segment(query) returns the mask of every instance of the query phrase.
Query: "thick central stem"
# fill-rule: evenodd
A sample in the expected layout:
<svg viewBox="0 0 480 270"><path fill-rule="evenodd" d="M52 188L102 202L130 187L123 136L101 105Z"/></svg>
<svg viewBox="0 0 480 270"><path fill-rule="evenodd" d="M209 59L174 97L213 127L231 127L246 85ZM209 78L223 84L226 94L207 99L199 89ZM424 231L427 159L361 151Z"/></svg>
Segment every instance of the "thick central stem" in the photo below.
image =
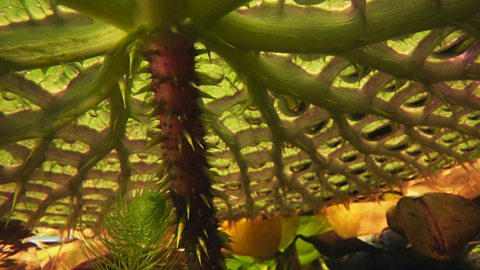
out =
<svg viewBox="0 0 480 270"><path fill-rule="evenodd" d="M198 104L199 92L193 85L195 80L194 63L194 49L192 41L176 34L167 34L153 40L148 44L147 52L152 78L152 87L155 92L156 110L163 138L161 146L164 154L164 163L170 184L170 191L177 216L179 247L184 248L188 259L188 269L224 269L224 260L221 250L223 243L219 237L217 229L218 225L214 215L213 198L205 154L204 139L205 131L199 116L201 112Z"/></svg>

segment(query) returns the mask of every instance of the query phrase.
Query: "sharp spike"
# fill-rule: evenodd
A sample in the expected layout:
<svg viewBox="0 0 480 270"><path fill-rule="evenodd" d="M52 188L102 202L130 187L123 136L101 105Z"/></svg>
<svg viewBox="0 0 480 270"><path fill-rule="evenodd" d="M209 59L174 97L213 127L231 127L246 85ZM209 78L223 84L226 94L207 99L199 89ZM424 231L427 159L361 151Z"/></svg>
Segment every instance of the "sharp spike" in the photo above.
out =
<svg viewBox="0 0 480 270"><path fill-rule="evenodd" d="M168 176L167 174L163 174L161 175L157 175L159 176L159 180L157 181L158 189L161 191L166 191L168 186L167 176Z"/></svg>
<svg viewBox="0 0 480 270"><path fill-rule="evenodd" d="M202 265L201 252L200 248L199 247L198 245L196 248L196 255L200 265Z"/></svg>
<svg viewBox="0 0 480 270"><path fill-rule="evenodd" d="M204 145L198 140L196 140L196 144L199 146L201 146L199 147L203 149L201 150L205 150Z"/></svg>
<svg viewBox="0 0 480 270"><path fill-rule="evenodd" d="M210 203L209 203L207 198L204 194L200 194L200 196L207 206L210 208Z"/></svg>
<svg viewBox="0 0 480 270"><path fill-rule="evenodd" d="M125 110L127 110L127 99L128 93L127 84L124 78L118 82L118 83L122 98L122 104Z"/></svg>
<svg viewBox="0 0 480 270"><path fill-rule="evenodd" d="M205 242L202 237L199 236L198 239L198 241L204 253L205 253L207 258L209 258L208 250Z"/></svg>
<svg viewBox="0 0 480 270"><path fill-rule="evenodd" d="M218 238L220 238L222 242L222 247L230 251L234 251L233 250L230 244L232 241L229 235L226 233L222 231L218 231L217 234Z"/></svg>
<svg viewBox="0 0 480 270"><path fill-rule="evenodd" d="M178 141L179 154L180 153L181 154L182 153L183 145L182 141L179 136L177 141Z"/></svg>
<svg viewBox="0 0 480 270"><path fill-rule="evenodd" d="M16 183L16 188L14 194L14 196L11 210L13 214L13 212L19 198L21 194L22 192L23 194L24 183L23 181Z"/></svg>
<svg viewBox="0 0 480 270"><path fill-rule="evenodd" d="M185 221L182 219L180 219L180 221L177 226L176 244L176 248L179 248L180 240L184 230L185 226Z"/></svg>
<svg viewBox="0 0 480 270"><path fill-rule="evenodd" d="M195 149L193 142L193 140L190 134L191 133L187 133L189 132L184 130L183 133L184 136L192 148L193 149Z"/></svg>
<svg viewBox="0 0 480 270"><path fill-rule="evenodd" d="M152 140L148 141L147 145L145 146L145 150L147 150L152 147L160 143L164 142L166 137L162 134L160 134L152 138Z"/></svg>
<svg viewBox="0 0 480 270"><path fill-rule="evenodd" d="M221 191L217 189L212 189L212 194L217 197L227 201L228 199L228 195L222 191Z"/></svg>
<svg viewBox="0 0 480 270"><path fill-rule="evenodd" d="M175 235L171 235L171 237L170 237L168 242L167 247L170 247L172 243L175 238Z"/></svg>
<svg viewBox="0 0 480 270"><path fill-rule="evenodd" d="M219 149L218 146L212 143L207 142L203 142L203 144L202 148L215 149Z"/></svg>
<svg viewBox="0 0 480 270"><path fill-rule="evenodd" d="M191 219L190 218L190 215L191 203L189 198L185 199L187 200L186 202L186 206L187 220Z"/></svg>

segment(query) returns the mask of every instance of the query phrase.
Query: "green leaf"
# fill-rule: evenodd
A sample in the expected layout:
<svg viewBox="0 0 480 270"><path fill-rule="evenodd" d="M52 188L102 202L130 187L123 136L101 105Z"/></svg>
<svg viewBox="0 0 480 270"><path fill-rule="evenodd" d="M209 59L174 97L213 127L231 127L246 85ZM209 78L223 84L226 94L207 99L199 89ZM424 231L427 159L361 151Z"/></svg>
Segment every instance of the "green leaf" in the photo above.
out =
<svg viewBox="0 0 480 270"><path fill-rule="evenodd" d="M75 61L98 55L103 54L110 50L125 37L125 32L98 20L93 20L83 16L76 15L65 21L60 20L53 23L43 23L20 25L15 25L4 27L0 32L0 61L2 67L7 66L9 70L20 70L58 64Z"/></svg>
<svg viewBox="0 0 480 270"><path fill-rule="evenodd" d="M132 0L54 0L58 4L63 5L88 15L107 22L116 26L126 31L130 30L134 25L134 18L135 20L134 10L136 1Z"/></svg>

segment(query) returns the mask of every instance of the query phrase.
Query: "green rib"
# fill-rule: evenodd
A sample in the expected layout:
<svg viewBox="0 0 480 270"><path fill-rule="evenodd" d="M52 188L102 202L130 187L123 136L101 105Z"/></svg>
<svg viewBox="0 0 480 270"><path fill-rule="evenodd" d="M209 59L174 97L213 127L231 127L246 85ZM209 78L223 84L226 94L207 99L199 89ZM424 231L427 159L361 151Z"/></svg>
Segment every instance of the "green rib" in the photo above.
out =
<svg viewBox="0 0 480 270"><path fill-rule="evenodd" d="M336 54L377 42L411 33L448 25L466 20L471 16L480 11L479 1L474 0L405 0L401 1L374 1L369 4L363 17L358 10L350 9L339 11L326 11L314 8L302 8L285 5L281 14L277 5L267 5L240 12L230 13L218 21L213 27L214 32L227 42L238 48L267 51L307 53L332 53Z"/></svg>
<svg viewBox="0 0 480 270"><path fill-rule="evenodd" d="M22 70L45 66L53 65L75 61L102 54L113 48L121 39L125 37L126 33L108 24L85 17L81 18L77 17L73 20L61 20L49 24L41 22L37 24L13 25L0 29L0 71L11 70Z"/></svg>

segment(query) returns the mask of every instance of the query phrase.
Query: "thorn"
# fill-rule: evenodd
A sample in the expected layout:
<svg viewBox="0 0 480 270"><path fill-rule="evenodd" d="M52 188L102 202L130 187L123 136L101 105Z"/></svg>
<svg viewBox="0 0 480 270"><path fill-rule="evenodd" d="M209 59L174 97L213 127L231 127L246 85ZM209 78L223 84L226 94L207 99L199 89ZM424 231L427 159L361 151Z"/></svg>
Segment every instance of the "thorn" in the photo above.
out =
<svg viewBox="0 0 480 270"><path fill-rule="evenodd" d="M23 192L22 192L24 184L23 180L22 182L17 183L12 204L12 210L11 208L12 214L14 210L17 203L18 199Z"/></svg>
<svg viewBox="0 0 480 270"><path fill-rule="evenodd" d="M196 144L200 146L201 149L202 147L202 150L205 150L205 148L203 144L198 140L196 140Z"/></svg>
<svg viewBox="0 0 480 270"><path fill-rule="evenodd" d="M182 150L183 146L182 141L180 137L178 137L177 142L178 140L178 145L180 155L182 152Z"/></svg>
<svg viewBox="0 0 480 270"><path fill-rule="evenodd" d="M171 167L170 163L166 162L163 162L159 167L157 172L157 176L158 174L160 178L161 176L161 180L165 180L163 179L166 178L171 168Z"/></svg>
<svg viewBox="0 0 480 270"><path fill-rule="evenodd" d="M206 205L210 208L211 208L210 206L210 202L209 204L207 197L203 194L200 194L200 196ZM207 232L205 231L204 231L205 233Z"/></svg>
<svg viewBox="0 0 480 270"><path fill-rule="evenodd" d="M170 235L172 236L170 237L168 242L166 246L169 247L170 247L170 246L172 243L175 237L174 235Z"/></svg>
<svg viewBox="0 0 480 270"><path fill-rule="evenodd" d="M196 249L196 255L200 265L202 265L201 252L200 248L197 246Z"/></svg>
<svg viewBox="0 0 480 270"><path fill-rule="evenodd" d="M190 145L192 149L195 149L193 142L193 140L191 136L188 132L189 131L183 130L183 134L186 139Z"/></svg>
<svg viewBox="0 0 480 270"><path fill-rule="evenodd" d="M189 198L187 196L186 200L187 200L186 204L187 220L191 219L190 218L190 215L191 203Z"/></svg>
<svg viewBox="0 0 480 270"><path fill-rule="evenodd" d="M176 248L179 248L180 240L184 230L185 225L185 221L182 219L181 219L177 226L176 244Z"/></svg>
<svg viewBox="0 0 480 270"><path fill-rule="evenodd" d="M223 248L227 249L228 250L233 252L233 250L230 244L232 241L231 237L226 233L222 231L218 231L217 234L218 238L220 238L221 239Z"/></svg>
<svg viewBox="0 0 480 270"><path fill-rule="evenodd" d="M206 244L202 237L199 236L198 239L198 241L204 253L206 254L207 258L209 258L208 251Z"/></svg>
<svg viewBox="0 0 480 270"><path fill-rule="evenodd" d="M150 149L152 147L160 143L164 142L166 138L163 134L160 134L154 137L149 141L148 142L144 150Z"/></svg>
<svg viewBox="0 0 480 270"><path fill-rule="evenodd" d="M122 104L125 110L127 110L127 94L128 96L127 89L127 85L125 79L123 79L118 82L118 87L119 87L122 99Z"/></svg>
<svg viewBox="0 0 480 270"><path fill-rule="evenodd" d="M214 196L224 200L229 200L229 198L227 194L220 190L216 189L212 189L212 191L211 191Z"/></svg>
<svg viewBox="0 0 480 270"><path fill-rule="evenodd" d="M162 175L158 175L159 179L157 182L157 184L159 188L159 190L163 191L164 189L165 191L168 183L167 178L168 174L160 174Z"/></svg>

